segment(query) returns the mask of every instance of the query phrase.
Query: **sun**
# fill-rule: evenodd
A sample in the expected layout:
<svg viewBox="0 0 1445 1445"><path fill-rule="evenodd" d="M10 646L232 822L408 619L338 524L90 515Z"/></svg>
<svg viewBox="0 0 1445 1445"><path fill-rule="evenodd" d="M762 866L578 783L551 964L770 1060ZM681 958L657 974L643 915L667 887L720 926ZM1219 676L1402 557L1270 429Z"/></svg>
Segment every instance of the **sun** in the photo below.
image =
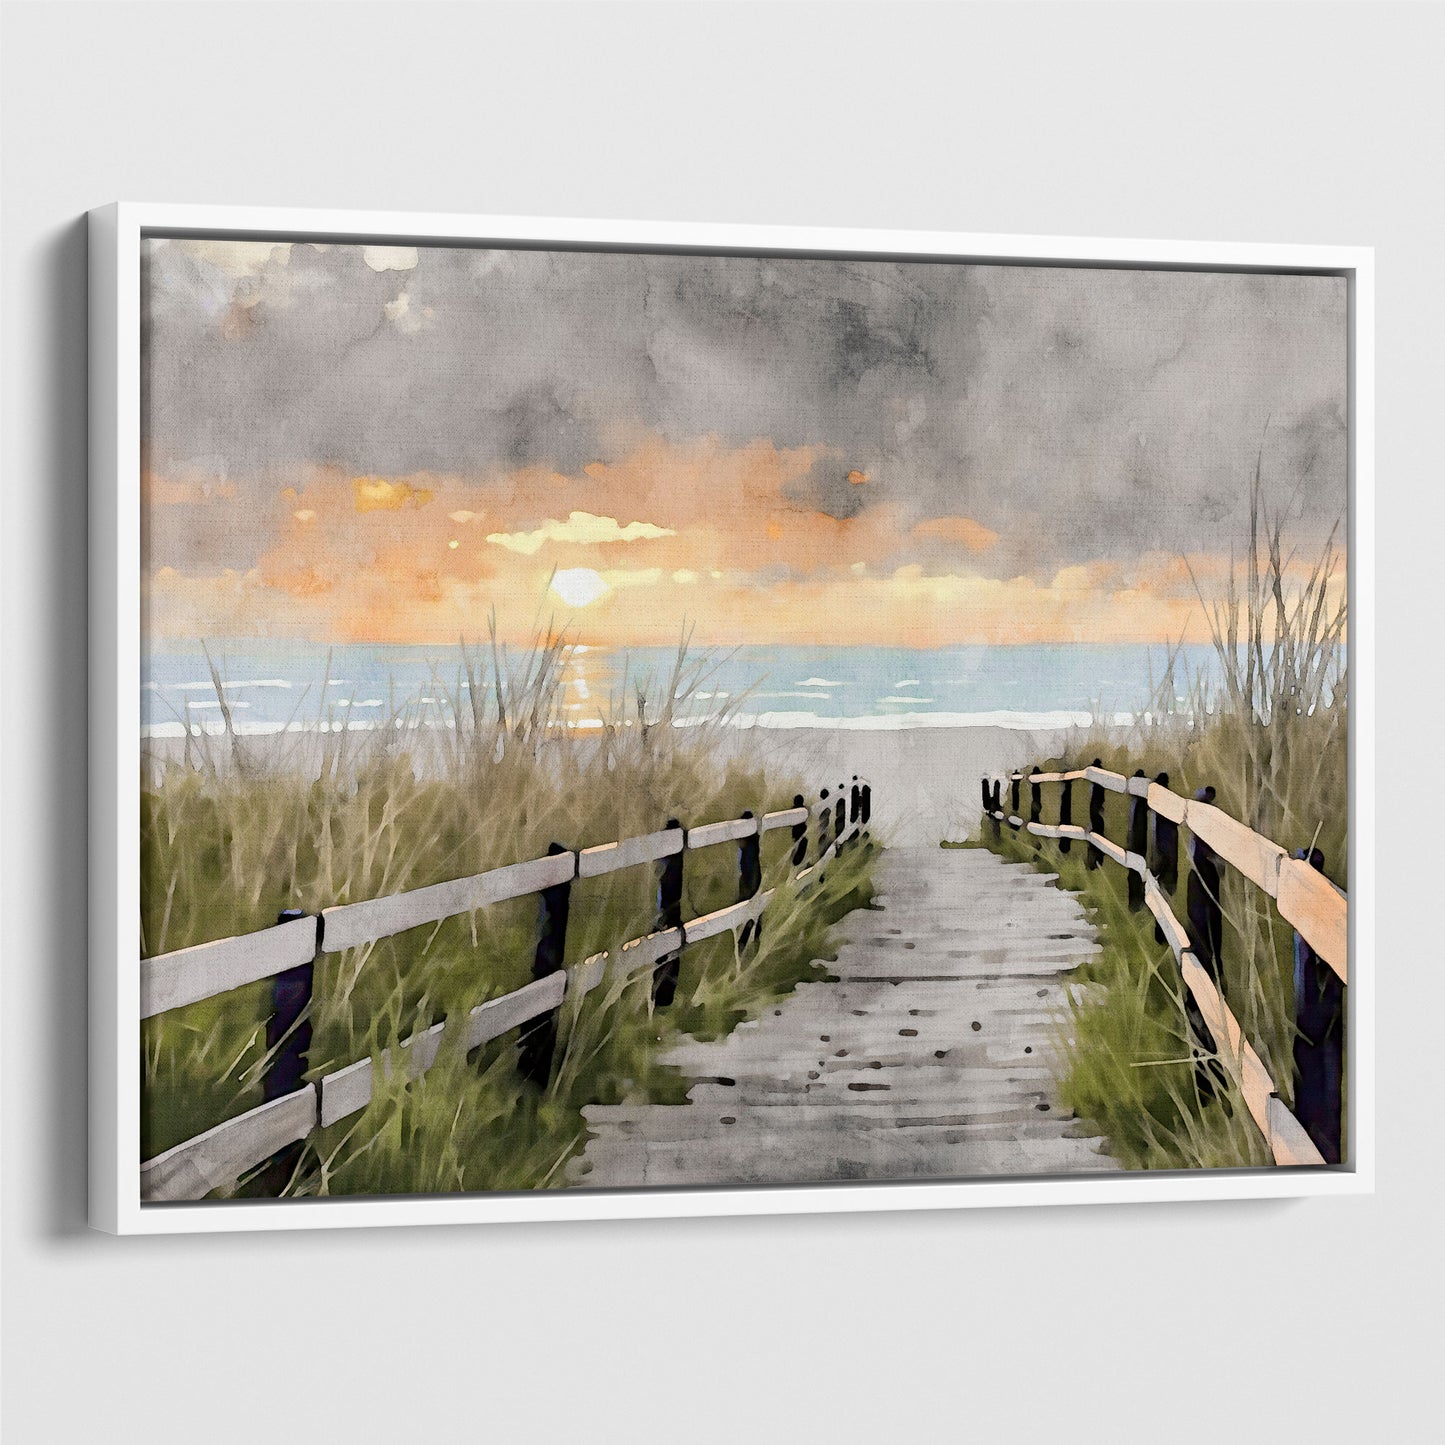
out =
<svg viewBox="0 0 1445 1445"><path fill-rule="evenodd" d="M582 608L594 603L612 590L609 585L596 570L588 568L558 570L552 578L551 589L569 607Z"/></svg>

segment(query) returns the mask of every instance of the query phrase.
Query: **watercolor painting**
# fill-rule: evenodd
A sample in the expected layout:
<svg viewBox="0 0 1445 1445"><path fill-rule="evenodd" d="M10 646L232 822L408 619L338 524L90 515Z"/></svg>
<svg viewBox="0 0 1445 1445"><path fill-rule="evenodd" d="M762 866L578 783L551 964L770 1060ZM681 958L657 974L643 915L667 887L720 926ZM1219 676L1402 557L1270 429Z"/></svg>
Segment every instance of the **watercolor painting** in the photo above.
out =
<svg viewBox="0 0 1445 1445"><path fill-rule="evenodd" d="M142 274L141 1198L148 1202L959 1179L1331 1165L1347 1159L1348 318L1342 275L880 259L150 237Z"/></svg>

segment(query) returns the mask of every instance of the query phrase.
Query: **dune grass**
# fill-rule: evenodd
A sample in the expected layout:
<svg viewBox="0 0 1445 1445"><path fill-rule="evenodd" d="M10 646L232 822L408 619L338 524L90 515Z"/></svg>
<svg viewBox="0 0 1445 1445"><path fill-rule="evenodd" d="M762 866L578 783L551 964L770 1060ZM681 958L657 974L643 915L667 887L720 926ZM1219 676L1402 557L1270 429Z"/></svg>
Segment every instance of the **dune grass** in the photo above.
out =
<svg viewBox="0 0 1445 1445"><path fill-rule="evenodd" d="M265 739L237 736L223 707L222 732L150 750L142 766L142 955L270 926L283 908L317 909L424 886L544 854L552 841L576 849L653 830L673 817L688 825L790 806L806 780L768 776L727 722L739 699L686 728L672 725L679 701L706 684L710 663L681 647L667 676L628 681L598 730L568 729L562 701L570 647L549 634L517 657L494 645L448 685L450 727L405 702L372 731L318 727ZM379 1083L371 1107L310 1140L282 1190L296 1194L531 1188L563 1183L564 1164L582 1140L581 1106L636 1097L683 1098L683 1083L656 1061L662 1045L681 1032L718 1036L810 975L829 954L831 924L867 898L871 850L853 849L803 901L787 881L790 837L782 829L763 837L764 887L779 887L758 942L741 954L729 933L687 949L673 1007L655 1011L645 976L564 1006L553 1077L545 1091L518 1079L515 1033L462 1058L445 1047L424 1081ZM538 900L526 897L321 958L316 971L308 1077L316 1078L529 981L538 932ZM262 983L168 1013L142 1024L142 1156L147 1158L261 1101L270 985ZM647 865L574 883L564 959L568 966L653 928L657 870ZM684 917L737 901L736 846L688 852L684 874Z"/></svg>
<svg viewBox="0 0 1445 1445"><path fill-rule="evenodd" d="M1173 655L1147 712L1132 728L1084 737L1066 756L1038 760L1044 770L1077 768L1097 759L1116 773L1168 774L1170 786L1185 797L1211 785L1217 806L1290 851L1319 847L1328 877L1348 888L1347 818L1349 677L1346 650L1347 609L1339 556L1331 543L1310 566L1300 567L1256 502L1247 553L1221 600L1206 607L1220 675L1215 686L1178 675L1178 652ZM1086 847L1077 843L1065 854L1055 842L1005 830L995 843L985 823L983 841L1058 874L1060 885L1078 893L1099 929L1103 953L1077 975L1088 986L1061 1032L1063 1101L1110 1139L1113 1151L1132 1168L1236 1167L1271 1162L1233 1084L1201 1092L1182 980L1167 946L1156 940L1152 916L1128 911L1124 871L1107 861L1098 870L1085 870ZM1294 1022L1293 935L1268 898L1226 866L1222 886L1224 996L1288 1104L1292 1104ZM1120 843L1127 837L1128 798L1110 793L1105 800L1106 834ZM1058 788L1043 788L1043 822L1057 822ZM1085 817L1087 789L1075 784L1074 821ZM1188 857L1182 863L1175 911L1182 917Z"/></svg>

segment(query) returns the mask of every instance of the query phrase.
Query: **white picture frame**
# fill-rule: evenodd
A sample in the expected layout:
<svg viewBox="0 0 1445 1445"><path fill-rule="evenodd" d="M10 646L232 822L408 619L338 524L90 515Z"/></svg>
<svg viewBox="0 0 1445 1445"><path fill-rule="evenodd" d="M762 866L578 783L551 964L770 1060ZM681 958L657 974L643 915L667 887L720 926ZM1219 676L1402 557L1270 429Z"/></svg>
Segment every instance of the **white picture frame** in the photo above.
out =
<svg viewBox="0 0 1445 1445"><path fill-rule="evenodd" d="M1369 248L1058 237L117 203L89 213L90 693L89 1219L93 1227L121 1235L402 1225L1117 1203L1360 1194L1374 1187L1374 1000L1375 820L1373 251ZM831 255L1097 266L1330 273L1347 279L1349 303L1349 582L1351 631L1348 1135L1351 1157L1339 1166L930 1182L618 1191L564 1190L451 1196L143 1204L138 1171L141 1103L135 1043L141 1003L136 935L140 826L136 766L141 740L137 704L141 670L141 252L148 235L285 239L399 245L429 243Z"/></svg>

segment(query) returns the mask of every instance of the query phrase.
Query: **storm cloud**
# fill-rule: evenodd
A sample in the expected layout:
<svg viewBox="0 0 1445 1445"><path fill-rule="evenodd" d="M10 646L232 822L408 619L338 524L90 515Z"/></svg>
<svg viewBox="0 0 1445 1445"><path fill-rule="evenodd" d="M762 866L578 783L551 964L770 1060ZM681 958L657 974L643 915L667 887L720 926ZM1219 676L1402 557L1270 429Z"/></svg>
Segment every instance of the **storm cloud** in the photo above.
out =
<svg viewBox="0 0 1445 1445"><path fill-rule="evenodd" d="M894 505L911 523L961 515L1000 535L986 565L994 576L1045 572L1073 562L1218 548L1243 535L1257 455L1267 502L1307 542L1324 536L1346 508L1346 292L1340 278L863 261L424 248L389 258L359 246L155 244L150 247L145 295L145 431L151 472L226 488L257 505L311 466L385 477L444 472L479 484L532 466L567 475L622 457L640 438L817 448L822 459L786 493L799 506L847 519L865 506ZM195 545L229 566L247 563L245 536L219 537L203 518Z"/></svg>

